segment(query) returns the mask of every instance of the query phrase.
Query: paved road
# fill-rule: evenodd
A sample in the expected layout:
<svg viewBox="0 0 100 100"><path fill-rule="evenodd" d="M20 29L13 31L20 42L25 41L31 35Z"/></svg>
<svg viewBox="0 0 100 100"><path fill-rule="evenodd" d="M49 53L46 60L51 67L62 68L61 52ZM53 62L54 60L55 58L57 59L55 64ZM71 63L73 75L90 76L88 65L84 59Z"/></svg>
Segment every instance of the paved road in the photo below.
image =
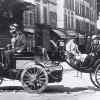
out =
<svg viewBox="0 0 100 100"><path fill-rule="evenodd" d="M82 74L76 71L72 70L69 68L70 71L66 70L67 65L65 63L64 68L65 66L64 71L63 78L62 82L58 83L50 84L49 83L47 88L43 93L39 94L30 94L24 91L22 87L21 88L21 83L19 81L7 80L4 81L0 88L0 100L22 100L20 99L27 100L100 100L100 89L95 88L92 84L89 78L89 74ZM1 90L3 89L4 91Z"/></svg>

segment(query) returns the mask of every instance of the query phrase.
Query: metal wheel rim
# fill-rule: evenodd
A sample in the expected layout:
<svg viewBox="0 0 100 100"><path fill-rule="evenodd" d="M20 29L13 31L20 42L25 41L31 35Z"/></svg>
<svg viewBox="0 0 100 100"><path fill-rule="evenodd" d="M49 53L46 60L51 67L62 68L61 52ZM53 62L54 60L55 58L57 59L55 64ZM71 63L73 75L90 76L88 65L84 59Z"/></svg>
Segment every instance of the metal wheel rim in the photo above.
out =
<svg viewBox="0 0 100 100"><path fill-rule="evenodd" d="M2 76L1 78L0 76L0 86L2 84L3 80Z"/></svg>
<svg viewBox="0 0 100 100"><path fill-rule="evenodd" d="M100 64L99 64L96 69L95 74L96 81L99 86L100 89Z"/></svg>
<svg viewBox="0 0 100 100"><path fill-rule="evenodd" d="M93 85L97 87L98 88L100 88L100 87L97 82L95 77L95 73L90 73L90 79Z"/></svg>
<svg viewBox="0 0 100 100"><path fill-rule="evenodd" d="M45 91L46 86L47 88L48 80L48 76L46 71L45 70L45 69L38 65L33 65L33 66L32 68L32 64L31 67L26 69L22 72L21 78L22 84L24 88L27 92L34 92L39 93L43 91L44 89Z"/></svg>

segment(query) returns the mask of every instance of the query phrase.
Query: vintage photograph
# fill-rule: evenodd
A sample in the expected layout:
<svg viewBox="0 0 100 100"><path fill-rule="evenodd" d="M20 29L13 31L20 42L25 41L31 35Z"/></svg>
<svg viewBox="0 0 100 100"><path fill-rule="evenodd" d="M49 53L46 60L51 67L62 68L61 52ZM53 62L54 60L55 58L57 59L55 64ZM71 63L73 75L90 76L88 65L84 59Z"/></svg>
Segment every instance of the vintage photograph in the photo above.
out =
<svg viewBox="0 0 100 100"><path fill-rule="evenodd" d="M0 0L0 100L22 100L20 99L27 100L99 100L100 98L100 39L100 0Z"/></svg>

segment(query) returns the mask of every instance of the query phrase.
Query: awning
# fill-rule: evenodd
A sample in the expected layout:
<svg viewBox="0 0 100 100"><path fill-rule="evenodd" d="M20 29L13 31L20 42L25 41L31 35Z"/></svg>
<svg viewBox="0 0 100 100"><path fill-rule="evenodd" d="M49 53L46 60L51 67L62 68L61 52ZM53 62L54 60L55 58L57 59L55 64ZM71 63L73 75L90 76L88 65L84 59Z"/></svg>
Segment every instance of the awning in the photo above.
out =
<svg viewBox="0 0 100 100"><path fill-rule="evenodd" d="M75 38L80 35L78 34L80 33L77 33L74 31L67 30L66 33L66 37L69 38Z"/></svg>
<svg viewBox="0 0 100 100"><path fill-rule="evenodd" d="M54 29L53 28L53 32L54 32L61 38L66 38L66 36L63 31L58 30Z"/></svg>

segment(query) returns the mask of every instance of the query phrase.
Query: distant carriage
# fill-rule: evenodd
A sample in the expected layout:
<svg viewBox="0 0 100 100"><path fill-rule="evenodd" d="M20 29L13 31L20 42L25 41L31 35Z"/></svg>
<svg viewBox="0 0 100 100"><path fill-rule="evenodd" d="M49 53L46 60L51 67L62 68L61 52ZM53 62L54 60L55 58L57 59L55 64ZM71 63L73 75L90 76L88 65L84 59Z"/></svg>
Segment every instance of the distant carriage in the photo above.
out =
<svg viewBox="0 0 100 100"><path fill-rule="evenodd" d="M67 63L73 68L77 70L78 71L82 72L83 73L89 73L90 75L91 82L97 87L100 88L100 71L99 73L100 67L100 51L99 47L100 47L98 43L98 45L96 44L91 43L93 42L93 40L89 42L90 46L89 44L89 51L88 52L86 51L84 49L84 52L87 52L88 55L87 56L84 61L85 62L81 62L81 61L76 59L74 55L68 52L67 51L67 55L65 57L67 58L65 58ZM87 39L88 39L88 37L84 37ZM69 60L68 58L69 55ZM76 38L75 36L74 38ZM92 56L91 54L92 52ZM85 45L86 47L86 44Z"/></svg>

